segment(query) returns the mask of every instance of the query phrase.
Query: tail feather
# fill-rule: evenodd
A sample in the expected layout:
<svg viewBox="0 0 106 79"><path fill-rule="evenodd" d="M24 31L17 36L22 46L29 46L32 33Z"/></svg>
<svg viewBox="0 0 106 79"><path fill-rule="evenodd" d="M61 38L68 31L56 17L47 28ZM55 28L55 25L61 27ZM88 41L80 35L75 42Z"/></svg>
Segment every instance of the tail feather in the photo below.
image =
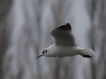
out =
<svg viewBox="0 0 106 79"><path fill-rule="evenodd" d="M78 49L79 52L82 56L82 54L85 55L94 56L95 54L95 52L91 49Z"/></svg>

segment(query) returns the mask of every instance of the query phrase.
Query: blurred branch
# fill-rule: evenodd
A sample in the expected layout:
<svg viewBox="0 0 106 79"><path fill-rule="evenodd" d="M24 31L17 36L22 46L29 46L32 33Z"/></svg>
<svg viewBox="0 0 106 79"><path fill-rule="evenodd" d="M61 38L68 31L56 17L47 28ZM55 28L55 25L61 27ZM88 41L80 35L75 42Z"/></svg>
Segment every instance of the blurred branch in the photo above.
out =
<svg viewBox="0 0 106 79"><path fill-rule="evenodd" d="M2 22L7 16L11 8L13 0L0 0L0 22Z"/></svg>
<svg viewBox="0 0 106 79"><path fill-rule="evenodd" d="M92 26L89 33L90 33L90 38L91 42L90 40L91 48L95 51L97 48L97 46L100 46L99 50L100 52L98 53L100 53L97 63L97 65L92 58L91 63L91 70L92 74L91 72L92 76L92 79L96 79L100 77L101 79L105 79L105 77L103 78L104 75L103 74L104 74L106 73L101 70L103 66L103 71L105 68L106 64L102 63L106 60L105 58L106 58L105 52L106 46L106 34L105 36L106 32L106 24L105 26L106 18L106 12L105 14L106 10L105 11L106 5L105 7L106 3L106 0L92 0L90 4L91 4L91 8L90 6L91 9L89 13L91 18L91 26ZM95 74L99 73L102 74L102 76L101 77ZM96 40L99 39L99 41ZM102 38L99 38L100 37Z"/></svg>
<svg viewBox="0 0 106 79"><path fill-rule="evenodd" d="M7 36L8 32L7 29L8 29L7 25L8 27L6 19L9 12L11 8L12 2L12 0L0 0L0 75L0 79L4 79L2 78L1 77L3 76L2 71L2 65L3 57L5 53L6 49L8 45L8 34Z"/></svg>

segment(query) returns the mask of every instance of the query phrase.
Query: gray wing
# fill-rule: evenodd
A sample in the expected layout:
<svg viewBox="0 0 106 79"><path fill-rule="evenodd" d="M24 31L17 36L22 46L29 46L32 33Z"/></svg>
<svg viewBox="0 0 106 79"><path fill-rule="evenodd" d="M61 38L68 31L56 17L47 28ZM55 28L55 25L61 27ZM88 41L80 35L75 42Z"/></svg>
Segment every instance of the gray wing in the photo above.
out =
<svg viewBox="0 0 106 79"><path fill-rule="evenodd" d="M68 22L67 24L61 25L53 30L52 30L51 34L55 39L55 44L59 46L60 45L77 45L75 43L75 39L72 33L71 32L72 29L70 24Z"/></svg>

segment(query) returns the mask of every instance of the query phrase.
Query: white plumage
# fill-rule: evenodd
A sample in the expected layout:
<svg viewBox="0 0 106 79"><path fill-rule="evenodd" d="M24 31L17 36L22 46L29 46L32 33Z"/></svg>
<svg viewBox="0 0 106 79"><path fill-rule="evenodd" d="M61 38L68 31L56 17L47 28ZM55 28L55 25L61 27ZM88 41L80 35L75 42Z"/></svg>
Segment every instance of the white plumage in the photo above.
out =
<svg viewBox="0 0 106 79"><path fill-rule="evenodd" d="M75 39L72 33L71 32L72 29L70 24L68 22L67 24L61 25L53 30L52 31L51 33L52 35L55 39L55 44L51 45L43 50L42 54L37 57L38 58L42 56L51 57L62 57L69 56L80 55L84 57L91 58L93 55L94 57L95 52L91 49L86 49L79 47L75 44Z"/></svg>

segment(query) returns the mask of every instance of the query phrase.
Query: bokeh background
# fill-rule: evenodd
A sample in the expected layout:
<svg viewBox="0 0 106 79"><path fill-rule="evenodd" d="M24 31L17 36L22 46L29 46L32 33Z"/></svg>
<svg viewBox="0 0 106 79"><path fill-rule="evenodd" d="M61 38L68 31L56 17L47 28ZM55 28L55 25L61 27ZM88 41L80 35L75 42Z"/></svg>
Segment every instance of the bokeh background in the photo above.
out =
<svg viewBox="0 0 106 79"><path fill-rule="evenodd" d="M106 0L0 0L0 79L106 79L106 26ZM94 57L90 59L81 57L82 56L64 57L59 59L57 58L53 58L43 57L39 59L36 59L37 55L41 53L44 48L49 46L49 45L54 43L54 38L50 35L51 30L57 27L62 24L69 22L73 28L72 33L74 34L76 41L77 45L86 48L91 48L97 53Z"/></svg>

